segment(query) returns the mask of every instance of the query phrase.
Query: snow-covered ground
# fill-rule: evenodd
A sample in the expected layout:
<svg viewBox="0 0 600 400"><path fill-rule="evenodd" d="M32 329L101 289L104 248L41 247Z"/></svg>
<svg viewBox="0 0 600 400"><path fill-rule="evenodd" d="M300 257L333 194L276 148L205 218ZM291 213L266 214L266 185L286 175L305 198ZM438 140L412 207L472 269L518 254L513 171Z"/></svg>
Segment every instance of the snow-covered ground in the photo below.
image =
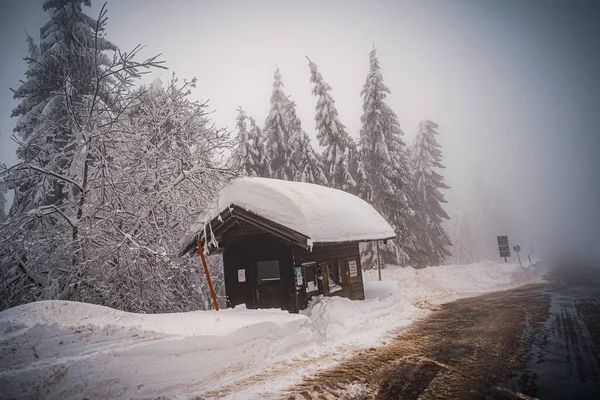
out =
<svg viewBox="0 0 600 400"><path fill-rule="evenodd" d="M378 281L377 271L364 272L366 300L354 301L343 298L317 298L299 315L276 310L247 310L242 307L228 310L155 315L132 314L94 305L63 301L48 301L33 303L0 312L0 397L55 398L144 398L162 396L173 398L192 398L197 395L207 398L251 399L272 397L307 374L340 361L357 349L382 344L399 329L424 316L438 304L459 298L513 287L539 279L515 265L486 262L464 266L443 266L417 270L410 268L388 267L382 271L382 282Z"/></svg>

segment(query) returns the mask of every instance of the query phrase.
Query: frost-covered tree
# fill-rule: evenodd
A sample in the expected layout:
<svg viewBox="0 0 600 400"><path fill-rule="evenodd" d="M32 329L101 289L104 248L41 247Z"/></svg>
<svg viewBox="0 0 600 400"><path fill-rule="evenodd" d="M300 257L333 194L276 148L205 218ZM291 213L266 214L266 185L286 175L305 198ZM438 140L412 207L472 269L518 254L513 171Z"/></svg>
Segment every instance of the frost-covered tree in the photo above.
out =
<svg viewBox="0 0 600 400"><path fill-rule="evenodd" d="M12 117L19 117L14 130L20 140L17 155L20 161L30 163L33 168L38 168L64 176L73 176L79 173L71 168L75 152L80 142L77 132L85 119L92 102L99 103L109 103L110 93L108 87L111 79L104 76L111 60L106 51L116 51L116 46L104 38L105 15L101 14L100 19L96 20L83 13L83 6L90 6L90 0L46 0L41 7L51 15L50 21L40 29L39 47L28 35L29 54L26 78L14 92L14 98L21 101L12 113ZM69 189L63 180L49 174L23 173L21 178L14 184L15 194L11 214L17 214L32 210L40 206L60 205L69 200Z"/></svg>
<svg viewBox="0 0 600 400"><path fill-rule="evenodd" d="M322 163L318 154L314 150L310 142L309 136L302 130L295 138L296 142L294 146L294 152L292 155L296 168L294 180L304 182L313 183L327 186L327 179L322 168Z"/></svg>
<svg viewBox="0 0 600 400"><path fill-rule="evenodd" d="M291 152L288 176L290 180L327 185L327 178L323 170L323 165L319 155L315 151L311 144L310 138L302 128L301 121L297 115L296 110L296 103L286 98L285 113L285 119L289 134L289 140L288 144Z"/></svg>
<svg viewBox="0 0 600 400"><path fill-rule="evenodd" d="M274 178L286 180L292 180L295 176L291 162L291 158L292 150L290 146L290 135L289 118L288 114L289 110L289 102L283 90L283 81L278 67L274 74L273 90L270 101L271 105L269 114L265 122L264 132L267 139L267 145L269 152L269 158Z"/></svg>
<svg viewBox="0 0 600 400"><path fill-rule="evenodd" d="M262 177L273 177L274 175L270 158L270 153L267 146L268 142L266 137L262 130L258 125L253 117L250 117L250 129L248 133L249 140L253 145L254 153L256 157L255 162L257 169L257 176Z"/></svg>
<svg viewBox="0 0 600 400"><path fill-rule="evenodd" d="M350 171L349 153L353 143L346 130L345 126L340 122L334 100L330 94L331 88L323 79L321 74L318 70L317 65L308 58L311 75L311 81L314 85L312 93L317 99L315 120L316 122L317 136L320 146L324 148L322 157L323 163L323 168L328 180L329 186L351 192L353 192L357 184Z"/></svg>
<svg viewBox="0 0 600 400"><path fill-rule="evenodd" d="M422 120L419 125L419 130L413 146L413 164L414 194L416 201L416 214L415 234L417 238L417 250L412 261L413 266L420 267L443 264L446 258L452 255L447 248L452 245L442 223L450 218L441 205L446 202L441 190L450 188L444 182L443 176L435 170L445 168L442 162L442 149L436 139L438 124L429 120Z"/></svg>
<svg viewBox="0 0 600 400"><path fill-rule="evenodd" d="M6 218L6 205L5 190L4 185L0 184L0 223L4 221Z"/></svg>
<svg viewBox="0 0 600 400"><path fill-rule="evenodd" d="M321 161L311 145L310 140L302 128L301 122L296 113L296 104L287 97L283 91L283 85L280 72L277 67L274 76L274 80L270 111L265 123L266 146L267 150L264 165L270 167L269 177L286 180L298 180L326 184L327 180L324 174Z"/></svg>
<svg viewBox="0 0 600 400"><path fill-rule="evenodd" d="M396 115L384 100L391 91L385 86L375 49L370 52L370 69L361 93L363 100L363 114L361 118L362 126L360 131L361 147L361 160L369 185L370 193L365 194L365 199L370 202L388 221L394 229L398 239L388 242L382 253L383 261L405 264L416 250L416 239L411 230L411 224L415 214L413 209L414 203L412 196L412 179L408 152L405 144L402 139L403 134Z"/></svg>
<svg viewBox="0 0 600 400"><path fill-rule="evenodd" d="M261 172L260 163L260 148L261 144L256 142L256 135L251 136L247 124L249 119L248 117L241 107L239 107L236 122L237 135L236 140L236 147L232 158L234 166L240 168L242 174L246 176L260 176Z"/></svg>
<svg viewBox="0 0 600 400"><path fill-rule="evenodd" d="M252 117L248 117L241 107L238 110L238 115L236 119L236 127L238 131L235 148L232 158L234 168L239 168L241 174L246 176L273 177L265 135ZM248 121L251 127L248 130Z"/></svg>
<svg viewBox="0 0 600 400"><path fill-rule="evenodd" d="M179 240L186 235L190 221L194 221L199 211L205 209L217 191L230 179L236 176L236 171L224 168L228 136L213 127L206 111L206 105L189 99L196 80L180 83L175 77L164 87L157 82L150 87L142 87L131 94L132 104L125 112L125 118L115 131L106 157L109 161L97 172L110 178L96 180L93 196L105 198L89 209L93 223L89 225L84 245L88 255L82 265L82 277L94 285L77 285L71 298L131 311L162 312L190 310L207 306L205 280L198 272L198 259L180 259L179 254Z"/></svg>
<svg viewBox="0 0 600 400"><path fill-rule="evenodd" d="M100 290L95 281L86 279L86 263L95 253L107 250L98 246L102 239L93 228L100 222L97 211L116 199L108 195L107 188L115 182L105 168L115 160L110 150L114 148L114 135L128 106L134 99L125 97L145 69L160 66L155 57L140 62L136 61L140 46L128 53L121 53L103 37L107 13L103 8L97 21L82 13L82 5L89 5L89 1L48 0L43 7L51 13L51 21L41 29L39 53L34 45L28 63L27 78L15 92L15 97L22 101L12 113L18 118L15 140L19 140L18 163L10 168L0 168L0 179L15 191L15 203L11 208L9 222L0 227L0 278L4 280L0 288L0 309L39 299L70 299L81 286Z"/></svg>
<svg viewBox="0 0 600 400"><path fill-rule="evenodd" d="M360 147L354 141L350 141L348 151L349 172L354 179L356 184L348 191L364 199L368 198L371 192L370 186L363 165Z"/></svg>

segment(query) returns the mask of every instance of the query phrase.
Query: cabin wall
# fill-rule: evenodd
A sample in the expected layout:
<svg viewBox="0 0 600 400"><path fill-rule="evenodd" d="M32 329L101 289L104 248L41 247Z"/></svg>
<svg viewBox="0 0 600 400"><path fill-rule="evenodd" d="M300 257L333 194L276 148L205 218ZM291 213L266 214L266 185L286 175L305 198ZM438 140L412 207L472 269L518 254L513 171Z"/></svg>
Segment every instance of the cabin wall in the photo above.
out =
<svg viewBox="0 0 600 400"><path fill-rule="evenodd" d="M300 310L306 308L311 297L322 294L326 296L340 296L355 300L364 300L364 290L358 243L326 244L316 244L310 251L292 244L268 233L260 233L245 226L231 228L221 242L224 247L223 260L227 306L232 307L242 304L251 309L276 307L296 313ZM279 284L259 282L257 262L270 260L279 260ZM314 290L307 291L307 281L313 281ZM301 275L301 280L297 280L297 272ZM311 266L301 266L311 262Z"/></svg>
<svg viewBox="0 0 600 400"><path fill-rule="evenodd" d="M229 308L243 303L249 308L253 309L273 306L274 302L283 309L292 312L299 312L296 298L295 275L292 250L291 246L268 234L240 236L224 251L223 259L227 304ZM257 271L257 261L279 260L280 278L279 285L271 286L269 302L265 297L264 286L261 288L258 282ZM246 282L239 282L242 275ZM277 290L276 299L271 298Z"/></svg>
<svg viewBox="0 0 600 400"><path fill-rule="evenodd" d="M302 269L303 285L298 292L298 300L301 310L307 306L309 298L320 293L329 296L340 296L349 298L353 300L364 300L364 290L358 243L352 243L315 245L311 251L297 248L294 249L294 266L306 265ZM307 292L307 282L311 281L314 268L305 264L316 262L316 274L322 278L317 282L318 286L317 292ZM341 289L332 282L330 287L330 275L340 283Z"/></svg>
<svg viewBox="0 0 600 400"><path fill-rule="evenodd" d="M255 285L253 281L253 269L249 257L242 248L227 248L223 254L223 262L225 286L227 305L228 308L234 307L240 304L245 304L247 308L251 309L256 308L256 301L254 297ZM240 282L238 274L238 270L244 270L244 282Z"/></svg>

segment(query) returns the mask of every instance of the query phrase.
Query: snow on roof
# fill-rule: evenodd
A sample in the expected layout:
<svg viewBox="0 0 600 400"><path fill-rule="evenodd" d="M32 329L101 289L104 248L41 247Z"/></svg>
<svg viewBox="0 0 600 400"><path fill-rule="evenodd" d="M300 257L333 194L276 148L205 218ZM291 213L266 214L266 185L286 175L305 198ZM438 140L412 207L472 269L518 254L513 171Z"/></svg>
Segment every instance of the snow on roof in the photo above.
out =
<svg viewBox="0 0 600 400"><path fill-rule="evenodd" d="M396 236L393 229L373 207L358 197L343 191L314 184L253 177L246 177L235 180L221 191L216 207L206 220L210 221L223 211L234 205L275 222L308 237L312 243L360 241L391 239Z"/></svg>

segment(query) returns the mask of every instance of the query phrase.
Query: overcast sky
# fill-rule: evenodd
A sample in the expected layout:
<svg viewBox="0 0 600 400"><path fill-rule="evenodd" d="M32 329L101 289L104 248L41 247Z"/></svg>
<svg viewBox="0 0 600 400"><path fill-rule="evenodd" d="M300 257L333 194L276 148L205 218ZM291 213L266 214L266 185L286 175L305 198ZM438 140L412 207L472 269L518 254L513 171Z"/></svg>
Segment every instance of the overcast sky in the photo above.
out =
<svg viewBox="0 0 600 400"><path fill-rule="evenodd" d="M315 100L312 96L306 55L318 65L325 80L332 86L340 117L352 136L358 136L362 111L360 92L368 70L368 53L375 43L385 82L392 92L387 101L398 114L407 142L412 142L420 119L429 118L440 124L440 141L444 147L447 179L452 188L447 193L451 210L467 209L479 200L470 188L475 175L484 182L501 213L510 216L511 230L527 245L600 249L600 164L596 156L600 148L600 2L536 0L518 1L325 1L191 1L113 0L108 2L108 38L125 51L140 43L147 45L146 55L161 53L170 70L161 74L167 80L173 70L182 78L198 77L197 99L209 99L216 125L232 129L238 105L261 122L268 112L274 68L280 66L286 93L297 102L299 115L316 148L314 117ZM14 147L9 139L14 123L9 113L16 104L8 87L16 87L26 68L22 59L27 53L24 28L37 40L40 27L50 18L41 9L42 0L0 0L0 159L8 164L14 163ZM87 13L96 17L102 4L95 0Z"/></svg>

